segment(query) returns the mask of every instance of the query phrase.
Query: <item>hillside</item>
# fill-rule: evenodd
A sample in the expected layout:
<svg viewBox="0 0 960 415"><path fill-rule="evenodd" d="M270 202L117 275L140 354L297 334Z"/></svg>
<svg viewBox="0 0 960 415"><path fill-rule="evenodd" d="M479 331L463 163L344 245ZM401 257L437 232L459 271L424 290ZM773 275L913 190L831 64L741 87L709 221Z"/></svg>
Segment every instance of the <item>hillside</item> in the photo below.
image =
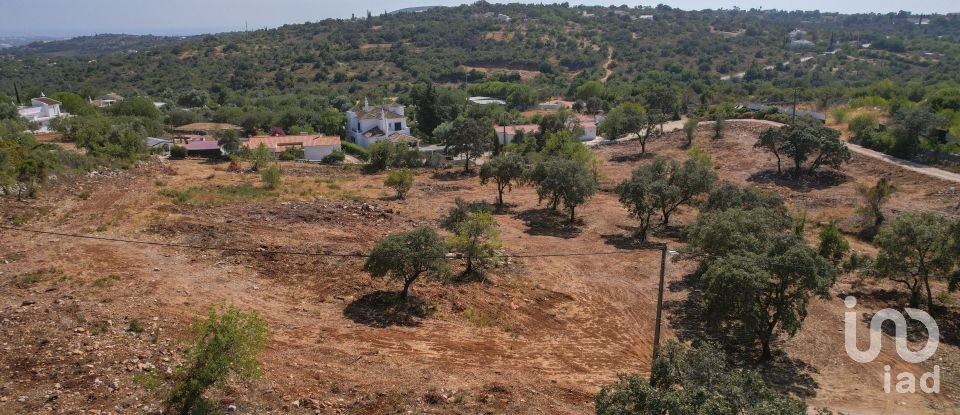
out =
<svg viewBox="0 0 960 415"><path fill-rule="evenodd" d="M922 84L958 78L960 22L956 15L930 17L928 26L911 25L908 15L848 15L750 10L684 11L663 6L643 9L522 5L478 5L432 9L416 13L402 13L352 20L329 20L250 32L227 33L183 39L108 35L29 45L4 51L16 58L0 59L0 92L13 96L14 83L27 90L39 89L144 94L174 102L180 94L193 89L210 90L218 97L215 104L246 104L229 98L234 95L250 98L294 94L332 98L338 95L381 97L403 96L413 82L424 80L455 85L493 80L519 80L521 76L543 97L568 96L586 80L604 78L606 66L612 70L607 83L625 95L637 94L650 85L670 85L687 107L752 96L771 101L793 100L792 87L803 86L802 99L827 103L837 100L840 91L863 87L881 79ZM810 40L812 47L790 47L791 40ZM507 23L496 19L497 12L512 17Z"/></svg>

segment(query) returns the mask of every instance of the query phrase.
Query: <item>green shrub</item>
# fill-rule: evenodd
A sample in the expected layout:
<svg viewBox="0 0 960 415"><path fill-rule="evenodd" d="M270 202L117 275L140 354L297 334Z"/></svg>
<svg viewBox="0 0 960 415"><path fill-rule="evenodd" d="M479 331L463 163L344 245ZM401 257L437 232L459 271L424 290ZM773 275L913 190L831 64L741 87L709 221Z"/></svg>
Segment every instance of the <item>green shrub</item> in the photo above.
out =
<svg viewBox="0 0 960 415"><path fill-rule="evenodd" d="M389 174L384 183L387 186L393 188L396 192L396 198L404 200L405 196L412 187L414 179L414 175L413 172L407 169L402 169L393 171Z"/></svg>
<svg viewBox="0 0 960 415"><path fill-rule="evenodd" d="M261 178L265 184L266 189L275 189L280 185L281 181L282 172L279 167L274 165L262 170L261 173Z"/></svg>
<svg viewBox="0 0 960 415"><path fill-rule="evenodd" d="M170 159L182 159L186 158L187 154L187 148L180 146L173 146L170 151Z"/></svg>
<svg viewBox="0 0 960 415"><path fill-rule="evenodd" d="M345 160L345 156L344 152L340 151L333 151L333 152L322 158L321 162L328 164L334 164L343 162Z"/></svg>
<svg viewBox="0 0 960 415"><path fill-rule="evenodd" d="M353 156L363 161L369 160L369 152L362 147L354 143L342 141L341 146L344 152Z"/></svg>
<svg viewBox="0 0 960 415"><path fill-rule="evenodd" d="M188 352L185 366L178 374L178 382L165 401L171 413L187 414L204 412L203 409L209 409L211 404L205 401L203 394L209 388L222 386L231 374L240 379L251 380L261 376L262 372L259 355L267 343L269 335L266 323L256 312L245 313L229 305L221 312L211 309L206 320L193 326L195 342Z"/></svg>
<svg viewBox="0 0 960 415"><path fill-rule="evenodd" d="M279 160L288 161L299 160L304 158L304 151L302 148L288 147L283 150L278 156Z"/></svg>
<svg viewBox="0 0 960 415"><path fill-rule="evenodd" d="M146 329L141 321L137 319L132 319L128 325L127 331L133 333L137 334L141 333Z"/></svg>

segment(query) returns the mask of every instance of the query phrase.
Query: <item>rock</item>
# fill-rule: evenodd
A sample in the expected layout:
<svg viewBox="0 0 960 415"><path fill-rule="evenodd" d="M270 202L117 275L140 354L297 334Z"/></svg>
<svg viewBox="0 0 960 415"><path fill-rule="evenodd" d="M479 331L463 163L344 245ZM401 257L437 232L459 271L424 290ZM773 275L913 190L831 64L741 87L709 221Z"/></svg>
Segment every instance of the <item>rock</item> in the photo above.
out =
<svg viewBox="0 0 960 415"><path fill-rule="evenodd" d="M236 405L229 405L227 408L227 412L236 412L237 410L237 409Z"/></svg>
<svg viewBox="0 0 960 415"><path fill-rule="evenodd" d="M18 397L17 401L21 403L25 402L28 398L27 396L23 395L22 395Z"/></svg>
<svg viewBox="0 0 960 415"><path fill-rule="evenodd" d="M31 300L24 300L21 304L21 306L28 306L36 304L36 302Z"/></svg>
<svg viewBox="0 0 960 415"><path fill-rule="evenodd" d="M57 392L51 392L53 393L49 393L46 397L46 402L53 402L57 400L59 396Z"/></svg>

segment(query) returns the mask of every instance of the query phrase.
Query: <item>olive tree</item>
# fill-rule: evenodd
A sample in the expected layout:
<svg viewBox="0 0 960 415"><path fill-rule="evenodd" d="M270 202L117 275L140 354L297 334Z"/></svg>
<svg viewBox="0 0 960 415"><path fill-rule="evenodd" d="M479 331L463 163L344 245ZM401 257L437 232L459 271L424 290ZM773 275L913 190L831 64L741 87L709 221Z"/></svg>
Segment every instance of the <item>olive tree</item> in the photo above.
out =
<svg viewBox="0 0 960 415"><path fill-rule="evenodd" d="M480 181L483 186L492 181L497 187L497 206L502 208L504 203L503 197L504 191L510 191L514 185L520 186L523 182L526 166L526 162L522 155L512 152L507 152L494 157L490 160L482 165L480 171Z"/></svg>
<svg viewBox="0 0 960 415"><path fill-rule="evenodd" d="M596 173L585 163L581 161L556 157L552 157L538 163L532 170L529 175L531 182L535 183L538 196L541 200L548 199L551 209L556 209L561 203L569 211L569 222L575 221L575 209L584 203L597 191L598 181Z"/></svg>
<svg viewBox="0 0 960 415"><path fill-rule="evenodd" d="M449 268L446 257L447 251L446 247L442 240L432 228L421 227L411 231L387 236L381 239L376 243L364 265L363 269L374 277L386 277L403 281L403 286L400 296L401 301L406 302L410 286L421 276L433 278L445 278L449 273Z"/></svg>
<svg viewBox="0 0 960 415"><path fill-rule="evenodd" d="M655 117L652 117L642 105L631 102L625 102L613 109L599 126L599 131L612 140L630 134L635 135L638 139L641 145L641 155L645 153L645 148L650 139L655 138L658 134L658 130L656 127L660 120Z"/></svg>
<svg viewBox="0 0 960 415"><path fill-rule="evenodd" d="M798 179L803 173L806 164L806 174L812 174L823 165L839 168L853 157L845 144L840 139L840 135L838 131L811 122L799 121L782 127L770 129L761 134L760 140L755 144L756 148L768 150L775 155L778 160L778 173L780 169L780 158L784 156L792 160L794 165L792 175L794 179Z"/></svg>
<svg viewBox="0 0 960 415"><path fill-rule="evenodd" d="M696 116L691 116L684 122L683 127L684 132L686 137L686 146L689 147L692 145L695 137L695 134L699 124L699 120Z"/></svg>
<svg viewBox="0 0 960 415"><path fill-rule="evenodd" d="M881 229L873 242L880 250L871 273L877 276L886 277L895 282L905 285L910 291L910 307L919 308L924 298L925 290L927 311L933 313L933 297L930 283L930 279L946 279L957 260L955 253L956 243L952 233L953 223L944 216L933 213L907 213L897 217L892 223Z"/></svg>

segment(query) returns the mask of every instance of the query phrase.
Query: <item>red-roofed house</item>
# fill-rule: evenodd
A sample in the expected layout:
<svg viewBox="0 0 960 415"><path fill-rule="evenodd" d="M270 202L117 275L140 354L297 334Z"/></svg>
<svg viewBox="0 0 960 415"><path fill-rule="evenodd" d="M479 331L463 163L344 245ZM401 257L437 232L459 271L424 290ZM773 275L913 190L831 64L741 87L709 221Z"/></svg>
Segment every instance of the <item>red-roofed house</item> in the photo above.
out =
<svg viewBox="0 0 960 415"><path fill-rule="evenodd" d="M304 150L304 159L311 161L318 161L335 151L341 151L340 137L317 135L288 135L284 136L258 136L252 137L243 144L250 149L256 148L262 144L273 151L276 154L283 152L286 148L298 148Z"/></svg>

